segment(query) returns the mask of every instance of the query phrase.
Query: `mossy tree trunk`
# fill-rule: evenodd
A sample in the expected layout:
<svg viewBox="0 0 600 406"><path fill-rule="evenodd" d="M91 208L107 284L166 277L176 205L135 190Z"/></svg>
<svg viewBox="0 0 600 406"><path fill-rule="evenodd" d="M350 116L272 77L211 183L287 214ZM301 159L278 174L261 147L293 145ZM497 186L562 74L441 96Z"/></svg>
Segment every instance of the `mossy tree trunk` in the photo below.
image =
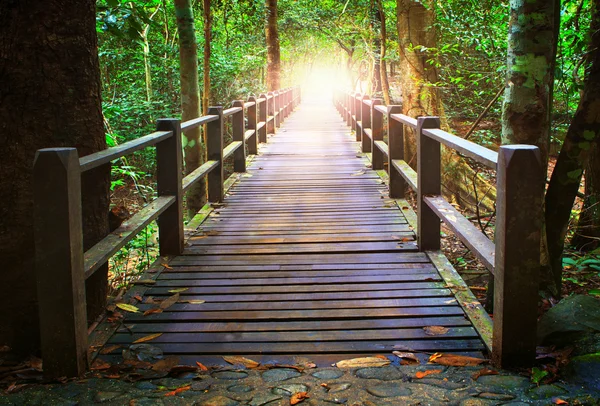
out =
<svg viewBox="0 0 600 406"><path fill-rule="evenodd" d="M212 29L212 25L211 0L203 0L203 7L204 29L204 44L203 67L203 87L202 110L204 115L207 114L210 103L211 82L210 77L210 65Z"/></svg>
<svg viewBox="0 0 600 406"><path fill-rule="evenodd" d="M266 0L266 23L265 28L267 52L267 75L266 82L267 90L272 91L280 89L281 72L280 51L280 45L277 20L278 16L277 11L277 0Z"/></svg>

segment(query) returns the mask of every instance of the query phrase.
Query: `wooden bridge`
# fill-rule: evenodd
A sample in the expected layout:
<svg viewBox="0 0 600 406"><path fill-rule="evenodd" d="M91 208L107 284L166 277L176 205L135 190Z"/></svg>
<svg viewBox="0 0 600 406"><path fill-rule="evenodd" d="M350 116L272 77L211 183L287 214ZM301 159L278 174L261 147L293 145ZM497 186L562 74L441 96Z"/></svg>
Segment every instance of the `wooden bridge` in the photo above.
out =
<svg viewBox="0 0 600 406"><path fill-rule="evenodd" d="M539 225L535 222L539 203L535 167L537 150L523 146L503 148L499 154L437 129L437 118L412 119L363 95L336 93L334 103L312 94L300 104L300 90L293 88L234 103L231 109L211 108L209 115L184 123L174 120L160 120L156 134L77 160L75 150L40 150L36 162L38 201L43 201L44 210L37 210L36 240L44 364L49 376L76 375L86 370L88 345L82 282L152 219L158 217L162 258L142 277L143 285L135 286L126 299L140 311L127 313L122 324L103 322L90 336L95 356L102 347L113 351L102 355L117 363L122 349L151 334L163 333L148 343L178 357L182 363L222 364L221 355L241 355L263 362L294 363L299 356L323 366L348 357L378 354L390 355L392 351L447 352L484 356L490 352L497 365L510 366L529 362L534 354L537 277L529 261L539 252ZM148 145L157 145L159 198L86 253L81 250L77 186L72 171L94 167ZM440 196L440 143L453 147L465 155L498 168L498 223L495 246ZM495 275L495 325L439 249L441 218ZM181 180L180 131L207 123L208 163ZM184 243L181 196L196 180L208 176L210 205L188 226L193 231ZM404 128L414 128L420 140L418 176L401 158ZM419 208L415 215L403 196L406 185L416 189ZM223 148L223 121L232 116L233 143ZM236 174L223 183L223 160L233 154ZM58 236L47 224L70 220ZM49 291L43 285L58 278L66 281ZM71 300L56 302L57 287ZM430 326L443 326L442 333L431 333ZM390 175L381 170L387 161Z"/></svg>

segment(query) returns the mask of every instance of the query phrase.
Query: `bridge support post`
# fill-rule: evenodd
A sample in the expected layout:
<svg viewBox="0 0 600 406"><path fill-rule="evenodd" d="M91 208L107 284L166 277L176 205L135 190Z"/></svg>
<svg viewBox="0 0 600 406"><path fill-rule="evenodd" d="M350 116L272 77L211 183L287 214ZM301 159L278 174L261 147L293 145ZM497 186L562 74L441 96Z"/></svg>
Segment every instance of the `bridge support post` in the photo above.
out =
<svg viewBox="0 0 600 406"><path fill-rule="evenodd" d="M174 135L156 145L157 169L157 186L158 196L175 196L175 202L160 215L158 219L160 256L173 255L178 255L182 253L184 244L182 176L183 158L181 139L181 124L179 119L160 119L157 123L157 131L171 131Z"/></svg>
<svg viewBox="0 0 600 406"><path fill-rule="evenodd" d="M282 112L281 107L281 95L279 91L275 91L274 93L273 91L273 107L274 105L273 114L275 123L275 127L273 128L279 128L281 125L281 116Z"/></svg>
<svg viewBox="0 0 600 406"><path fill-rule="evenodd" d="M217 166L210 171L207 175L208 187L208 201L214 203L222 202L224 194L224 188L223 183L224 179L223 156L223 108L220 106L211 106L208 110L208 115L217 115L218 119L207 124L206 142L207 156L207 160L214 160L218 162Z"/></svg>
<svg viewBox="0 0 600 406"><path fill-rule="evenodd" d="M253 155L258 154L258 145L257 122L257 98L253 96L248 97L248 102L255 104L248 107L247 110L248 126L248 130L254 130L254 134L249 138L247 143L248 149L248 154Z"/></svg>
<svg viewBox="0 0 600 406"><path fill-rule="evenodd" d="M404 178L393 166L393 160L404 160L404 128L403 124L391 118L391 115L401 113L401 106L397 105L387 106L387 113L388 151L389 194L391 198L405 198L406 182Z"/></svg>
<svg viewBox="0 0 600 406"><path fill-rule="evenodd" d="M239 141L242 143L240 148L237 149L234 153L234 172L245 172L246 170L245 124L244 109L244 102L241 100L234 100L231 107L240 107L241 111L232 115L232 135L233 141Z"/></svg>
<svg viewBox="0 0 600 406"><path fill-rule="evenodd" d="M267 134L275 134L275 97L272 91L267 93L267 120L266 124L267 128Z"/></svg>
<svg viewBox="0 0 600 406"><path fill-rule="evenodd" d="M365 129L371 129L371 106L365 102L371 99L368 95L363 95L361 99L360 107L361 111L361 126L360 137L362 149L362 153L371 152L371 142L368 136L364 132Z"/></svg>
<svg viewBox="0 0 600 406"><path fill-rule="evenodd" d="M353 109L353 113L355 117L354 121L355 139L359 143L361 140L361 130L362 132L360 125L362 108L361 110L362 97L359 93L355 93L353 103L354 107Z"/></svg>
<svg viewBox="0 0 600 406"><path fill-rule="evenodd" d="M534 361L536 353L537 300L538 296L540 265L540 247L544 185L545 178L539 148L529 145L510 145L499 148L497 174L497 216L495 240L496 247L495 270L493 336L492 359L495 365L505 367L529 366Z"/></svg>
<svg viewBox="0 0 600 406"><path fill-rule="evenodd" d="M417 199L418 213L418 246L421 251L434 250L440 250L440 235L441 229L440 220L436 213L425 203L424 197L428 195L441 195L441 147L439 142L422 134L424 129L439 128L440 124L440 117L419 117L417 120L417 126L416 131L417 137L418 195Z"/></svg>
<svg viewBox="0 0 600 406"><path fill-rule="evenodd" d="M345 111L345 115L344 119L346 120L346 125L351 127L352 125L352 103L353 93L346 93L344 99Z"/></svg>
<svg viewBox="0 0 600 406"><path fill-rule="evenodd" d="M263 93L264 94L260 94L259 98L264 100L260 102L258 107L259 121L260 123L264 123L259 131L259 142L263 143L267 143L267 127L268 109L267 104L268 106L268 100L267 95Z"/></svg>
<svg viewBox="0 0 600 406"><path fill-rule="evenodd" d="M383 141L383 114L374 107L382 104L382 99L373 99L371 106L370 112L371 118L371 131L372 135L371 140L372 162L372 169L379 170L384 168L384 156L382 151L375 145L375 141Z"/></svg>
<svg viewBox="0 0 600 406"><path fill-rule="evenodd" d="M80 376L86 371L88 363L87 356L87 325L83 248L80 166L76 148L51 148L39 150L34 158L34 214L35 268L40 325L41 345L45 376L51 378Z"/></svg>

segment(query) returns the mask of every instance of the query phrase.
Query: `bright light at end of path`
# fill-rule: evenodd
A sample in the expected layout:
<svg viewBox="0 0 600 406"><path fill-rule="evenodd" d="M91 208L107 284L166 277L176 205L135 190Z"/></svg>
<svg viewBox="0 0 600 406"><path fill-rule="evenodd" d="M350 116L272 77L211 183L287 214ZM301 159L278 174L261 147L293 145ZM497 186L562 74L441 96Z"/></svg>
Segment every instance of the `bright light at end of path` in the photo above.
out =
<svg viewBox="0 0 600 406"><path fill-rule="evenodd" d="M303 84L303 88L310 93L321 93L330 94L333 89L342 87L345 82L340 72L334 68L316 67L312 67L311 69L307 69Z"/></svg>

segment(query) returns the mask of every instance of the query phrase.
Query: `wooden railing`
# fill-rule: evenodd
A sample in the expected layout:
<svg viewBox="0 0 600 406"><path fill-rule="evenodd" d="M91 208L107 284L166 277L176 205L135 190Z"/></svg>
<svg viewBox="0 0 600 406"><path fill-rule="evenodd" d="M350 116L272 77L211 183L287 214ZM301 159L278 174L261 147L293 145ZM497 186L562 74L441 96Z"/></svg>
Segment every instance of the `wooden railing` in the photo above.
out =
<svg viewBox="0 0 600 406"><path fill-rule="evenodd" d="M363 152L372 152L372 169L384 169L384 161L388 164L390 198L403 198L408 185L417 195L417 228L418 248L423 251L440 251L440 219L468 247L493 275L493 301L494 305L492 339L487 343L495 365L506 367L530 365L535 358L542 208L544 177L539 149L529 145L511 145L501 146L498 153L440 129L440 120L437 116L412 118L401 114L401 106L384 106L379 99L372 100L366 95L337 91L333 97L339 112L356 134L356 141L361 143ZM495 243L490 240L441 195L441 145L453 149L483 165L496 170L497 184ZM404 136L406 126L415 132L417 148L417 171L411 169L404 157ZM387 132L388 144L383 141Z"/></svg>
<svg viewBox="0 0 600 406"><path fill-rule="evenodd" d="M76 148L53 148L37 150L34 164L34 206L35 262L44 372L48 377L79 376L88 369L88 328L86 312L85 281L113 255L152 221L157 218L160 256L181 254L184 246L183 211L183 195L194 183L207 176L209 202L222 202L224 194L224 160L233 154L234 172L246 171L246 144L249 154L256 154L259 142L267 142L267 133L272 133L300 102L300 88L289 88L249 98L247 102L235 100L230 108L210 107L207 115L183 122L177 119L158 119L156 132L111 148L79 158ZM83 251L82 228L81 174L126 155L150 146L156 146L157 172L157 198L87 251ZM181 132L206 124L206 140L207 162L183 178ZM232 118L232 143L223 147L224 119Z"/></svg>

